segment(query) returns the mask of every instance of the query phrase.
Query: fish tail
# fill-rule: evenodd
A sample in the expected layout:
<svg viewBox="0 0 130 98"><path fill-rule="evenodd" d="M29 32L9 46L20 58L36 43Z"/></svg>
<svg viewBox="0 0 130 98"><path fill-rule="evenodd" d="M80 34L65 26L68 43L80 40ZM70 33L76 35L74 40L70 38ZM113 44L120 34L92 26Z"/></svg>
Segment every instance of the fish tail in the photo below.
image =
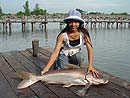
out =
<svg viewBox="0 0 130 98"><path fill-rule="evenodd" d="M27 87L35 83L41 79L37 78L38 76L35 75L31 73L22 71L23 72L18 72L17 75L22 79L24 80L18 84L17 89L22 89Z"/></svg>

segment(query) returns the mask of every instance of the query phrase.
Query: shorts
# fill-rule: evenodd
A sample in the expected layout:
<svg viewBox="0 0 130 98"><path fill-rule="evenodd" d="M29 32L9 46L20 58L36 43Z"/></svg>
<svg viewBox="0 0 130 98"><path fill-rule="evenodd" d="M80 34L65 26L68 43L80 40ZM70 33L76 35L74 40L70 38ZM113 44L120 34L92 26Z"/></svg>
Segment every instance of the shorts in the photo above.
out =
<svg viewBox="0 0 130 98"><path fill-rule="evenodd" d="M65 64L73 64L79 66L81 66L83 63L84 59L84 55L80 52L77 53L71 56L67 56L63 54L59 54L54 64L54 68L53 66L54 70L59 69L63 69Z"/></svg>

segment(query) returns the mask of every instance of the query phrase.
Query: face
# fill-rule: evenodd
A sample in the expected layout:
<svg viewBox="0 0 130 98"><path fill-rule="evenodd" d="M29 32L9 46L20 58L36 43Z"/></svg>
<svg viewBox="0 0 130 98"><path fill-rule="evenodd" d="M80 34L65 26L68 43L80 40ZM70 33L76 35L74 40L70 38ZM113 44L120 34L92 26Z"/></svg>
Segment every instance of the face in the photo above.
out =
<svg viewBox="0 0 130 98"><path fill-rule="evenodd" d="M77 27L78 28L80 24L79 21L74 20L70 20L69 22L68 20L68 24L71 31L77 31Z"/></svg>

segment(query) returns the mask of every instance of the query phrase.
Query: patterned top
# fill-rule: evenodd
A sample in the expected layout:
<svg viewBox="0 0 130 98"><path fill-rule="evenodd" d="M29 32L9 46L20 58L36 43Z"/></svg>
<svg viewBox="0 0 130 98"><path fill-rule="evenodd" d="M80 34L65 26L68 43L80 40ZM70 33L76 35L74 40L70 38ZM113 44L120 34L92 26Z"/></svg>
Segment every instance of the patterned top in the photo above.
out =
<svg viewBox="0 0 130 98"><path fill-rule="evenodd" d="M84 34L80 33L80 38L76 40L73 41L69 40L67 33L66 31L64 34L63 32L64 38L64 42L61 49L60 54L65 54L67 56L71 56L75 54L81 50L81 46L83 42L83 35Z"/></svg>

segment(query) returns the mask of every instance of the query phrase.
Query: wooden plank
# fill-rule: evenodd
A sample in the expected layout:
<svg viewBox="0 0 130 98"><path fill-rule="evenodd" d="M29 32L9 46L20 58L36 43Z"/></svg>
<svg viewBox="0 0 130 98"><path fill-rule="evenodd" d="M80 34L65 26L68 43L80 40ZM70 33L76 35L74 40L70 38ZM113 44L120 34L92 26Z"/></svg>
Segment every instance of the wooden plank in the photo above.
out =
<svg viewBox="0 0 130 98"><path fill-rule="evenodd" d="M40 55L40 57L39 58L43 61L42 58L44 58L45 61L45 58L48 59L48 57L45 56L45 57L43 55L42 56ZM30 48L29 53L31 57L31 52L32 50ZM102 91L105 91L105 90L102 90ZM116 95L113 95L113 96L116 96ZM39 66L40 68L41 66ZM89 94L90 96L91 94ZM43 52L45 53L44 51ZM46 53L47 54L47 52ZM34 60L34 59L33 60ZM35 62L36 63L36 62ZM109 89L108 89L109 90ZM110 91L109 91L110 92ZM112 95L112 94L111 94Z"/></svg>
<svg viewBox="0 0 130 98"><path fill-rule="evenodd" d="M108 89L107 91L104 85L103 87L98 87L94 88L93 86L92 91L92 93L95 88L96 90L97 91L99 90L103 92L98 93L100 92L96 92L95 93L93 97L91 94L87 94L89 95L84 97L86 98L91 96L91 98L97 98L95 97L99 98L98 97L102 98L103 97L104 98L105 95L105 98L113 97L117 97L121 98L123 97L117 96L119 95L114 93ZM45 49L40 48L39 51L40 51L39 55L40 55L39 57L40 59L45 58L44 56L45 53L46 59L49 59L49 55L51 55L47 52L51 52ZM76 93L79 89L79 88L75 86L70 88L69 88L72 92ZM32 49L28 49L29 52L32 53ZM106 92L108 94L106 97ZM91 93L91 90L88 92ZM42 53L43 55L41 55Z"/></svg>
<svg viewBox="0 0 130 98"><path fill-rule="evenodd" d="M0 98L18 98L15 94L15 93L10 86L8 82L1 72L0 73ZM0 63L0 71L2 66Z"/></svg>
<svg viewBox="0 0 130 98"><path fill-rule="evenodd" d="M49 89L52 90L56 95L58 95L60 98L81 98L74 93L69 90L70 89L64 88L61 85L50 85L50 84L48 84L46 85ZM31 56L32 54L30 52L27 52L27 51L22 51L22 54L24 54L25 56L28 57L28 59L30 59L32 61L33 58L33 61L37 66L39 66L39 68L42 68L42 66L39 66L40 64L37 63L34 61L34 58L36 60L39 59L39 61L40 61L41 58L41 55L40 58L38 57L36 58L36 57ZM44 61L48 59L45 59L46 57L43 59L41 61ZM43 63L42 64L44 65ZM63 93L63 92L65 92ZM42 56L43 57L43 56ZM40 63L40 62L39 62Z"/></svg>
<svg viewBox="0 0 130 98"><path fill-rule="evenodd" d="M43 68L43 65L47 64L48 60L45 58L41 59L39 58L41 55L37 57L33 57L31 52L29 51L28 50L28 49L24 51L20 51L21 54L25 56L27 57L25 58L27 58L33 63L34 63L35 66L40 68L40 70L42 66Z"/></svg>
<svg viewBox="0 0 130 98"><path fill-rule="evenodd" d="M51 53L42 48L39 48L39 51L38 58L35 59L41 59L39 60L44 61L43 64L43 65L38 64L37 66L42 69L44 68L42 67L48 63L48 60L49 58L48 53L50 56ZM30 56L33 52L32 49L27 49L28 52L31 53ZM50 69L51 71L53 69L53 65ZM42 51L42 49L43 49L43 50ZM39 65L40 65L40 66L39 67Z"/></svg>
<svg viewBox="0 0 130 98"><path fill-rule="evenodd" d="M101 97L106 98L112 98L110 97L115 98L130 98L127 96L130 96L130 91L127 89L119 85L112 83L114 82L109 81L109 83L105 85L94 86L90 87L90 89L88 91L88 95L91 95L92 92L93 95L101 96L98 98L103 98ZM73 90L72 91L76 92L78 88L78 86L77 88L73 87L69 88ZM82 87L79 88L80 90L81 88ZM103 72L102 74L104 74ZM108 73L107 74L108 76ZM94 91L94 94L93 93Z"/></svg>
<svg viewBox="0 0 130 98"><path fill-rule="evenodd" d="M42 48L39 48L39 51L40 53L39 54L40 56L39 56L40 59L46 58L48 60L50 55L51 55L50 49L47 50ZM87 96L84 97L87 98L87 97L91 97L91 98L102 98L102 96L99 95L100 94L90 95L90 94ZM79 88L76 87L66 88L72 91L71 92L74 92L76 94L79 89ZM29 52L32 53L32 49L27 49ZM82 89L83 87L81 88L80 89ZM43 54L43 55L42 55ZM51 86L50 86L51 87ZM52 89L52 88L51 88Z"/></svg>
<svg viewBox="0 0 130 98"><path fill-rule="evenodd" d="M117 80L120 81L120 79L119 78L115 78L114 76L113 77L107 73L102 72L101 70L99 70L101 73L106 75L106 77L109 77L110 80L112 83L114 85L113 83L116 83L117 86L117 83L120 84L119 82L117 82ZM122 93L122 96L126 95L125 96L129 96L129 91L128 91L129 86L127 85L127 89L126 90L123 90L123 93L125 91L126 94L123 95ZM40 51L41 53L46 53L46 55L48 50L40 48ZM108 86L104 86L105 89L107 89L113 92L113 90L112 89L108 88ZM123 81L124 84L129 84L129 82L128 83L125 81L122 80L121 81ZM120 87L120 85L118 85L118 89L122 88L122 87ZM121 96L121 94L117 93L116 94ZM116 81L115 80L113 80L113 77L116 79ZM50 54L48 54L48 58ZM109 85L111 87L111 85ZM115 81L113 82L113 81ZM124 88L124 86L123 87ZM126 88L126 87L125 87ZM99 94L98 94L99 95ZM101 96L100 97L101 97Z"/></svg>
<svg viewBox="0 0 130 98"><path fill-rule="evenodd" d="M39 48L39 52L45 55L46 56L50 57L51 54L53 49L52 49L48 47L49 48Z"/></svg>
<svg viewBox="0 0 130 98"><path fill-rule="evenodd" d="M33 72L37 74L38 74L42 71L41 70L39 67L35 66L35 64L30 61L27 57L23 55L19 52L13 52L11 53L13 57L15 57L16 60L24 67L28 70L28 71Z"/></svg>
<svg viewBox="0 0 130 98"><path fill-rule="evenodd" d="M117 97L119 95L112 93L114 92L108 91L106 91L105 86L102 88L94 88L94 87L91 89L95 89L102 90L102 94L100 94L97 92L98 93L95 92L94 96L90 95L92 94L88 94L87 98L89 96L90 98L90 96L94 98L98 97L103 98L101 97L106 96L106 92L109 93L109 95L113 96L114 98L114 96ZM47 52L51 52L45 49L40 48L40 52L43 54L47 54L45 55L49 57L51 55ZM77 87L71 87L70 89L74 92L76 93L79 88ZM91 93L91 90L89 88L89 92ZM111 96L107 97L109 98ZM80 87L80 89L81 89L81 88ZM93 93L93 90L92 91ZM105 92L104 93L104 91L105 91ZM112 94L110 94L110 93L111 93Z"/></svg>
<svg viewBox="0 0 130 98"><path fill-rule="evenodd" d="M110 83L111 84L103 87L111 91L116 93L117 95L124 96L130 96L130 89L129 91L130 87L130 82L127 81L119 78L111 75L100 70L99 71L107 77L109 78ZM44 54L44 52L47 56L47 51L50 52L48 51L49 49L48 50L40 48L40 52ZM112 88L116 88L120 90L120 91L117 90ZM49 53L48 56L50 55ZM116 92L118 91L118 93Z"/></svg>
<svg viewBox="0 0 130 98"><path fill-rule="evenodd" d="M100 70L101 73L107 76L105 77L108 77L109 81L110 81L108 86L107 84L105 87L105 88L115 93L120 96L124 97L125 98L130 98L127 96L130 96L130 89L129 91L130 85L129 87L130 82L127 81L119 78L107 73Z"/></svg>
<svg viewBox="0 0 130 98"><path fill-rule="evenodd" d="M11 67L8 63L7 59L4 59L4 58L0 56L0 64L2 65L0 69L1 69L1 71L4 75L4 76L8 82L12 89L12 91L14 91L17 97L18 96L20 98L32 98L36 97L34 93L28 88L23 90L17 90L16 88L18 84L19 82L20 84L20 81L17 77L16 73ZM11 98L9 97L4 97L7 98Z"/></svg>
<svg viewBox="0 0 130 98"><path fill-rule="evenodd" d="M86 94L87 95L82 98L90 98L88 97L95 98L122 98L124 97L120 96L117 94L113 92L112 91L105 88L105 85L101 85L97 86L91 86L88 90ZM73 87L75 86L71 87L70 89L76 93L77 91L83 89L83 85L82 87L80 86ZM108 83L108 85L109 85L109 84Z"/></svg>
<svg viewBox="0 0 130 98"><path fill-rule="evenodd" d="M95 86L93 87L97 89L94 89L92 88L93 91L96 92L104 98L125 98L121 96L120 96L117 94L105 88L106 85L101 85L103 86ZM109 85L108 83L107 85Z"/></svg>
<svg viewBox="0 0 130 98"><path fill-rule="evenodd" d="M29 60L23 55L19 52L14 52L13 51L12 56L16 56L15 57L22 65L24 67L30 72L34 73L39 74L41 70L39 70L41 69L37 67ZM57 96L53 93L44 85L40 82L36 83L36 84L31 86L31 87L36 94L40 97L51 98L57 98ZM21 70L23 69L22 67Z"/></svg>
<svg viewBox="0 0 130 98"><path fill-rule="evenodd" d="M82 97L85 98L105 98L99 94L94 90L98 88L96 88L92 87L94 88L91 87L86 91L86 95ZM83 86L73 86L69 88L72 92L77 93L78 93L78 90L81 90L85 87Z"/></svg>
<svg viewBox="0 0 130 98"><path fill-rule="evenodd" d="M12 81L16 80L15 82L17 85L19 81L20 82L21 81L17 79L15 71L22 70L23 70L39 74L44 64L45 65L48 61L48 59L51 53L50 51L41 48L38 57L33 57L32 54L32 49L28 49L24 51L18 52L3 53L1 54L2 56L0 60L0 63L2 66L6 64L6 66L0 68L2 68L1 72L4 74L2 74L8 82L9 80L9 84L18 97L22 98L29 97L27 98L34 97L44 97L55 98L59 97L66 98L81 98L75 94L77 91L78 90L84 88L80 86L74 86L68 89L69 88L63 88L62 85L56 85L44 84L40 82L39 82L34 85L30 86L31 87L26 89L26 90L28 93L21 93L21 90L18 91L20 91L19 95L18 92L16 89L16 85L13 84ZM110 79L110 81L107 85L101 86L92 86L88 91L88 95L82 98L129 98L130 94L129 86L129 82L123 81L120 78L117 78L106 73ZM114 82L118 81L117 82L117 83ZM54 96L51 95L55 94L54 95ZM64 94L62 93L65 92ZM121 80L121 82L119 81ZM27 94L29 93L29 95ZM8 69L10 70L7 70ZM9 74L10 73L12 74Z"/></svg>
<svg viewBox="0 0 130 98"><path fill-rule="evenodd" d="M111 82L110 81L109 85L106 85L106 89L107 89L119 95L119 96L123 96L125 98L130 98L127 96L130 96L130 90L129 90L125 88L115 84Z"/></svg>
<svg viewBox="0 0 130 98"><path fill-rule="evenodd" d="M30 88L35 95L34 97L39 97L37 98L41 97L56 98L58 97L47 88L43 85L41 84L43 83L39 82L34 85L30 86ZM22 70L25 71L30 71L24 67L29 64L28 63L24 66L21 64L26 64L25 63L26 60L21 59L23 60L19 60L23 57L21 56L20 58L19 55L16 55L16 57L15 59L13 55L4 54L4 56L8 62L12 67L12 68L16 71L20 69L22 72ZM28 89L28 88L24 89L21 89L21 91ZM13 52L12 54L17 54L15 53ZM18 60L22 61L20 63ZM29 69L32 71L35 71L33 70ZM23 61L24 61L24 63L22 63ZM21 82L20 80L19 84Z"/></svg>
<svg viewBox="0 0 130 98"><path fill-rule="evenodd" d="M49 51L47 51L51 49L45 50L47 49L44 49L40 47L39 50L38 58L43 61L44 61L44 63L41 67L41 64L39 67L39 63L37 66L42 69L43 69L43 66L47 64L50 56L51 54L51 52ZM29 53L33 54L31 53L33 53L32 49L28 49L26 50L30 52ZM53 70L53 64L52 67L48 70Z"/></svg>
<svg viewBox="0 0 130 98"><path fill-rule="evenodd" d="M110 80L113 84L118 85L121 87L126 89L130 91L130 82L120 78L114 76L109 73L104 72L100 70L101 74L104 74L107 78L108 76L109 82Z"/></svg>

